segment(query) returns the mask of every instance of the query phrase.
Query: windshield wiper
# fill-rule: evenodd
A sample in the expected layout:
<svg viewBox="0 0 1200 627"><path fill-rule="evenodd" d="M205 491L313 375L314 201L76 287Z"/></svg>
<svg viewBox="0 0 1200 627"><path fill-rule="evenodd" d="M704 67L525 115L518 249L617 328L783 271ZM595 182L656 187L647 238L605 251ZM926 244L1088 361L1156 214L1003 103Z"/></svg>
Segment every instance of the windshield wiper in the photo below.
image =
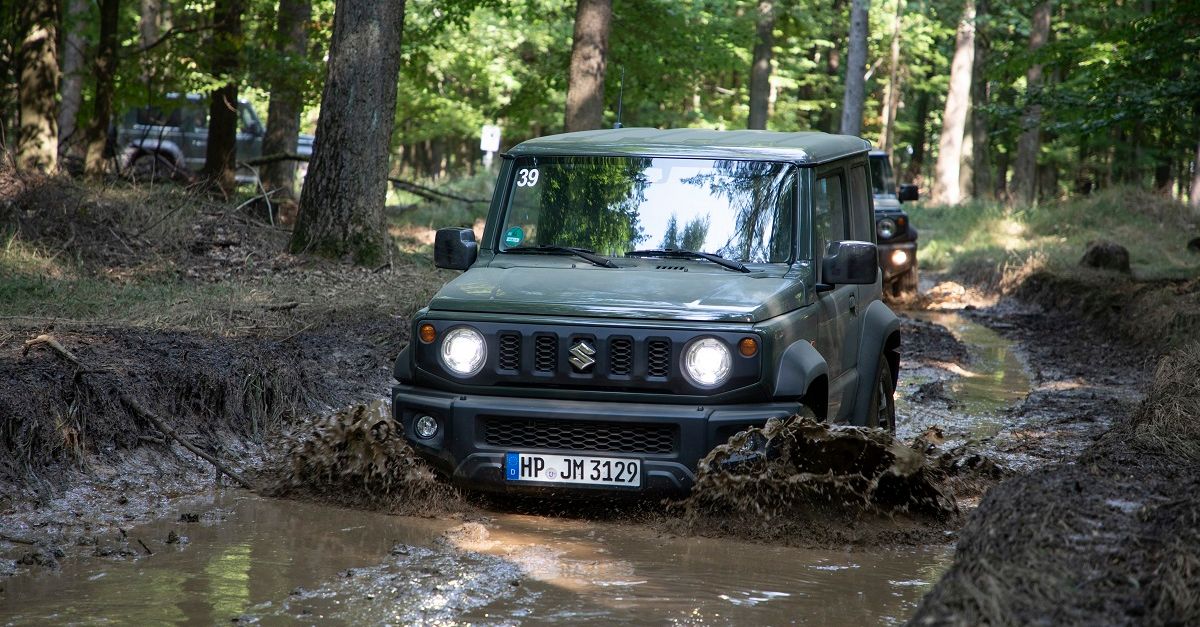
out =
<svg viewBox="0 0 1200 627"><path fill-rule="evenodd" d="M666 249L654 249L627 251L625 257L653 257L699 259L706 260L732 270L745 273L752 271L740 262L727 259L716 254L682 249L670 248Z"/></svg>
<svg viewBox="0 0 1200 627"><path fill-rule="evenodd" d="M539 245L535 246L520 246L507 248L502 252L509 253L527 253L577 256L597 266L609 268L615 268L619 267L609 259L599 255L593 251L581 248L551 245Z"/></svg>

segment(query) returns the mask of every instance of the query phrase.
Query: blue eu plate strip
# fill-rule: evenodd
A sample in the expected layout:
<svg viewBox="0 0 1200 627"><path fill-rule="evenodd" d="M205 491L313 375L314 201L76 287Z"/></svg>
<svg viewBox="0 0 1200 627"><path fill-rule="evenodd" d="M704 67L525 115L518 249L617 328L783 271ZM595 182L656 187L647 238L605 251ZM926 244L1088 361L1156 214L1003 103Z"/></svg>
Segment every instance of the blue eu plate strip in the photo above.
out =
<svg viewBox="0 0 1200 627"><path fill-rule="evenodd" d="M506 479L509 480L519 480L519 455L515 452L508 452L505 457Z"/></svg>

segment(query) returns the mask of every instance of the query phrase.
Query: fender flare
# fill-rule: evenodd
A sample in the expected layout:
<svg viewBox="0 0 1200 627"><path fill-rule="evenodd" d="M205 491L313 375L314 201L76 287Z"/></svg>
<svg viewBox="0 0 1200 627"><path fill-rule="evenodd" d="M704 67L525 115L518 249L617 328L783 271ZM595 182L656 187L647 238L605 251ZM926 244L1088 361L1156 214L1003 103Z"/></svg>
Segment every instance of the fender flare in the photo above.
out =
<svg viewBox="0 0 1200 627"><path fill-rule="evenodd" d="M144 139L137 139L130 141L125 150L126 160L125 166L130 166L138 154L145 153L158 153L169 155L177 165L183 165L183 152L175 142L171 141L163 141L153 138L148 138Z"/></svg>
<svg viewBox="0 0 1200 627"><path fill-rule="evenodd" d="M812 384L823 377L828 381L828 366L824 358L807 340L802 339L795 342L784 351L777 368L773 392L774 398L801 398L807 394ZM818 403L827 403L827 399L819 399Z"/></svg>
<svg viewBox="0 0 1200 627"><path fill-rule="evenodd" d="M857 365L859 376L859 388L856 394L852 425L866 425L866 413L870 403L880 356L888 357L892 370L893 389L898 379L899 341L900 319L880 300L871 303L863 314Z"/></svg>
<svg viewBox="0 0 1200 627"><path fill-rule="evenodd" d="M393 373L396 381L407 384L413 381L412 363L410 346L406 345L400 352L395 362Z"/></svg>

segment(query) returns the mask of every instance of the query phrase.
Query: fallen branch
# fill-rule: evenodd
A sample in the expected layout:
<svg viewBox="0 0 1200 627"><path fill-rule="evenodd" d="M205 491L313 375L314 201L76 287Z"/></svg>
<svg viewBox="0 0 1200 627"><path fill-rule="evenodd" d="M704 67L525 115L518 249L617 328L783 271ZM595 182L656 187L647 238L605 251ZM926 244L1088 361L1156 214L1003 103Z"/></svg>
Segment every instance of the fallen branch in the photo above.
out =
<svg viewBox="0 0 1200 627"><path fill-rule="evenodd" d="M439 197L468 203L477 204L487 203L489 201L485 199L472 198L448 192L444 192L408 181L392 177L388 177L388 181L400 189L418 196L427 200L437 200Z"/></svg>
<svg viewBox="0 0 1200 627"><path fill-rule="evenodd" d="M251 483L222 464L212 456L181 437L175 430L164 423L160 418L143 407L124 390L118 390L119 399L134 413L152 423L157 429L168 437L176 441L193 453L212 464L219 472L223 473L247 489L255 489ZM77 369L79 374L86 374L94 371L84 367L77 357L67 349L52 336L44 334L25 342L24 352L26 355L31 348L41 345L48 346Z"/></svg>
<svg viewBox="0 0 1200 627"><path fill-rule="evenodd" d="M0 540L6 541L12 543L31 545L35 545L39 543L35 540L29 539L27 538L0 533Z"/></svg>

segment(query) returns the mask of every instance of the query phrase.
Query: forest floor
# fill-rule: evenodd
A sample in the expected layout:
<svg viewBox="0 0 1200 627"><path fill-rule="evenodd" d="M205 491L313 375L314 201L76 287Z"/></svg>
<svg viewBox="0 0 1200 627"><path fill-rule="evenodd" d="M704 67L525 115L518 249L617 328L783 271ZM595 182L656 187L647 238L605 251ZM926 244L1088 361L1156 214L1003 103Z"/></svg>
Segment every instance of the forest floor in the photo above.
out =
<svg viewBox="0 0 1200 627"><path fill-rule="evenodd" d="M372 438L362 427L384 415L392 361L408 338L408 319L451 274L398 250L386 266L369 269L282 253L287 234L247 209L171 189L93 188L61 180L0 179L0 222L7 231L0 261L0 378L9 382L0 393L0 572L16 576L0 586L0 616L29 621L62 614L39 614L39 571L77 572L81 590L117 563L150 561L191 534L193 553L203 557L201 525L254 533L235 522L250 508L302 542L310 538L291 521L297 516L381 532L370 548L333 546L332 569L371 566L358 574L296 575L263 594L271 610L244 600L227 614L303 616L311 611L375 620L391 614L340 614L319 599L355 598L412 571L433 572L413 590L457 595L457 602L402 619L480 619L482 609L536 618L552 605L576 620L601 606L614 618L611 598L571 587L635 594L621 582L651 572L656 554L681 542L709 542L678 549L720 574L726 553L748 555L786 545L832 565L809 575L859 574L841 584L886 592L895 581L934 581L945 566L945 545L959 538L954 564L922 604L916 620L936 622L1018 622L1045 615L1084 623L1090 618L1195 616L1195 541L1196 489L1195 439L1170 437L1170 417L1195 406L1192 397L1160 393L1181 388L1178 377L1153 384L1151 401L1141 401L1162 345L1137 344L1095 327L1124 318L1112 302L1161 302L1167 289L1184 303L1163 327L1186 334L1197 287L1186 281L1132 282L1099 274L1030 272L1007 288L1023 301L950 281L926 282L926 296L905 314L899 439L922 450L935 484L953 496L959 514L933 516L859 508L819 507L798 520L698 517L658 504L545 505L475 498L442 485L409 460L380 469L368 445L348 478L370 486L384 474L394 488L351 496L344 476L332 485L296 485L295 456L321 432ZM228 501L209 466L131 408L129 398L268 493L288 492L299 501ZM833 622L906 618L924 591L917 585L896 599L837 601L853 610ZM716 586L713 615L772 620L729 589ZM46 345L25 346L43 333L52 335L85 366L75 369ZM921 570L874 583L861 567L889 569L898 560ZM796 599L767 604L794 613L823 611ZM698 589L678 584L646 598L695 595ZM761 585L801 585L790 570ZM460 575L473 569L495 576L500 586ZM1089 608L1083 591L1107 599L1104 608ZM313 500L357 508L323 513ZM1054 559L1032 579L1025 570L1041 559ZM1065 566L1085 560L1096 569L1066 573ZM344 446L329 458L344 468L348 459ZM1196 366L1177 358L1164 374ZM214 608L191 617L228 620ZM387 523L365 510L399 514ZM411 536L399 550L397 524ZM599 534L611 542L588 549Z"/></svg>

